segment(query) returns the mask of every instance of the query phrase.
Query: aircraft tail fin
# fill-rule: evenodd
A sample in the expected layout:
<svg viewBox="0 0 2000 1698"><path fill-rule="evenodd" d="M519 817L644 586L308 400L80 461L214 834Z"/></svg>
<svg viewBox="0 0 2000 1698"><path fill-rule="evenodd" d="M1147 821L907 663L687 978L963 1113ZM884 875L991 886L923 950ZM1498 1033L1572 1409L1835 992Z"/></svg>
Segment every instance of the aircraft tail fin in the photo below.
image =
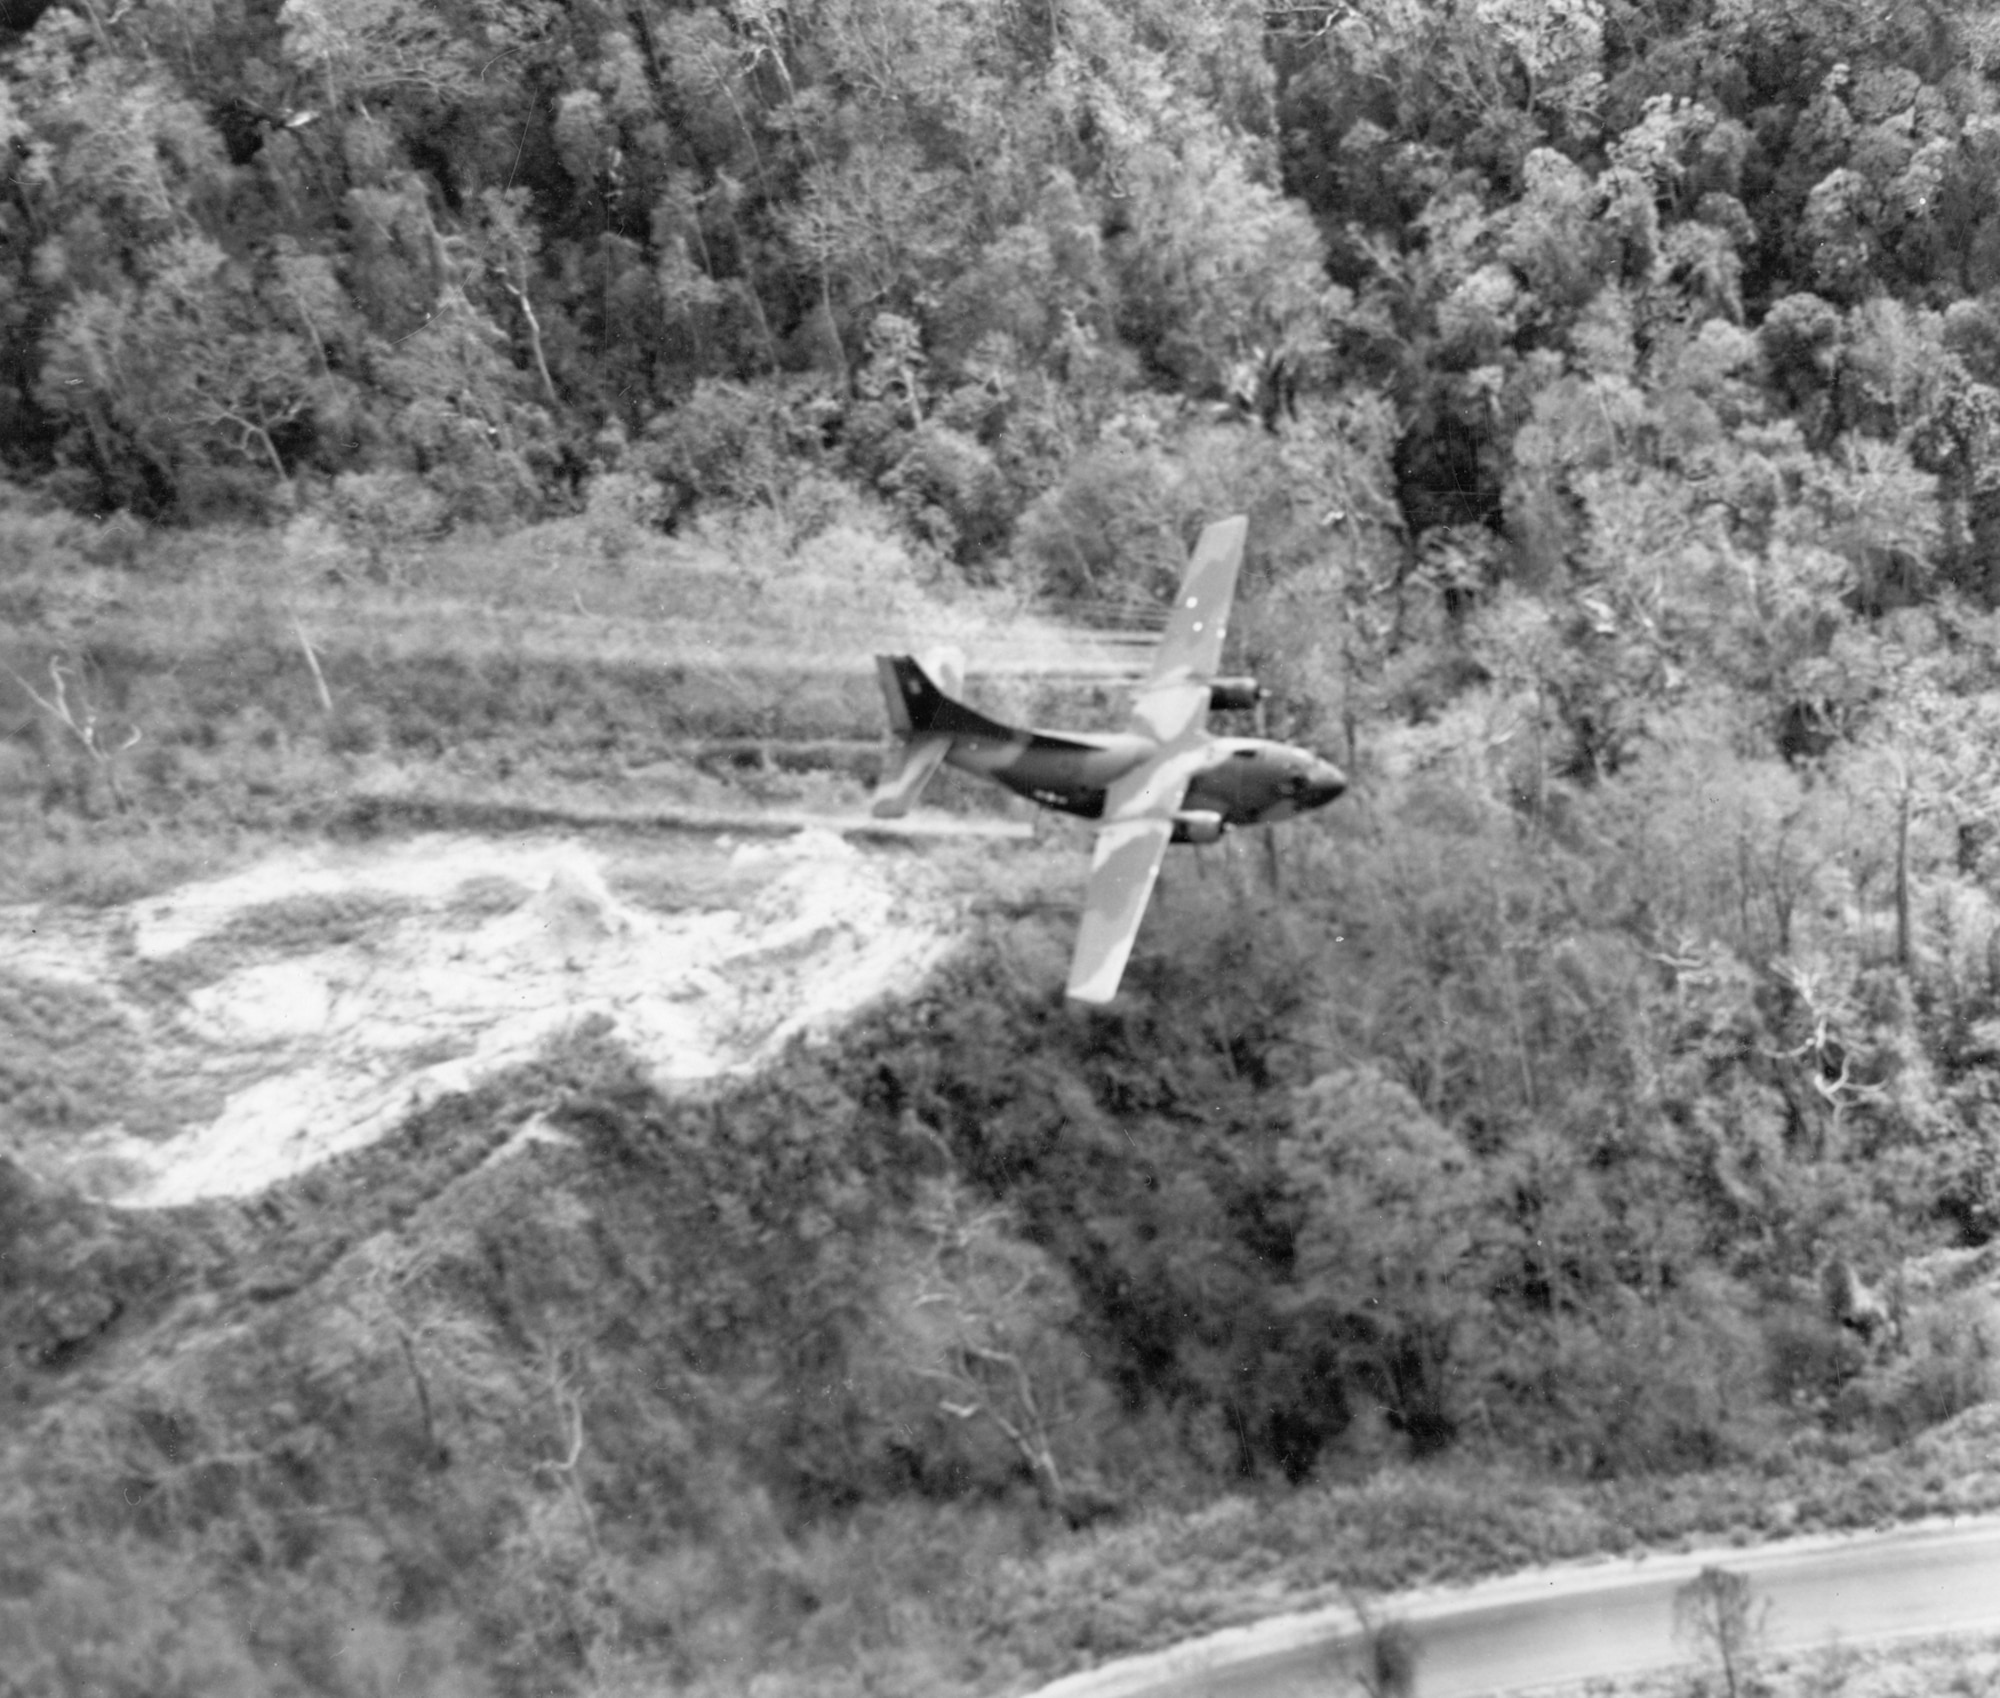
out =
<svg viewBox="0 0 2000 1698"><path fill-rule="evenodd" d="M902 742L899 764L884 773L870 806L876 817L899 817L908 811L949 751L955 734L1003 730L954 699L964 680L964 659L956 649L941 649L921 661L911 655L877 655L876 665L891 728Z"/></svg>
<svg viewBox="0 0 2000 1698"><path fill-rule="evenodd" d="M964 661L961 651L947 647L925 656L922 661L911 655L878 655L875 662L892 729L903 738L953 728L938 721L955 717L949 710L969 713L954 698L963 685Z"/></svg>

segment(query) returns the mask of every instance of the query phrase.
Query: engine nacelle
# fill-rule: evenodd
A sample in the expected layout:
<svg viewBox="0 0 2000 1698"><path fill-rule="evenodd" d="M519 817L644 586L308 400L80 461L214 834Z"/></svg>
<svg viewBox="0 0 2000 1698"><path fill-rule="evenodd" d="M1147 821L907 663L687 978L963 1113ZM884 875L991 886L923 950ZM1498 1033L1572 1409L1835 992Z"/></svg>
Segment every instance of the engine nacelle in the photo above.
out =
<svg viewBox="0 0 2000 1698"><path fill-rule="evenodd" d="M1174 817L1171 842L1204 845L1214 844L1220 840L1228 828L1222 814L1204 810L1178 812Z"/></svg>
<svg viewBox="0 0 2000 1698"><path fill-rule="evenodd" d="M1243 675L1217 677L1210 683L1210 707L1217 710L1245 710L1254 708L1269 695L1255 677Z"/></svg>

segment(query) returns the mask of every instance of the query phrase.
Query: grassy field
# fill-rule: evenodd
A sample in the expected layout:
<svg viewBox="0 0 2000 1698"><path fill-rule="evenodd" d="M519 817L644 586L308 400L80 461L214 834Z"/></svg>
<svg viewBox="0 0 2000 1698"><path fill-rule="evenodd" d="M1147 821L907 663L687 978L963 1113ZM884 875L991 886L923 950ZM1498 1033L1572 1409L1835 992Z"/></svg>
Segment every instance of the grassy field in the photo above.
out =
<svg viewBox="0 0 2000 1698"><path fill-rule="evenodd" d="M148 535L123 519L102 526L16 501L0 515L0 899L127 900L298 834L527 823L779 805L854 811L876 773L883 720L871 653L953 641L1002 668L1096 665L1070 632L1039 624L1003 593L976 594L924 576L896 540L859 517L799 542L743 516L710 535L634 539L610 554L582 520L560 521L490 540L464 536L398 555L394 571L371 571L363 552L311 520L275 534ZM1002 710L1091 709L1095 693L996 679L982 693ZM930 799L957 808L978 793L946 776Z"/></svg>

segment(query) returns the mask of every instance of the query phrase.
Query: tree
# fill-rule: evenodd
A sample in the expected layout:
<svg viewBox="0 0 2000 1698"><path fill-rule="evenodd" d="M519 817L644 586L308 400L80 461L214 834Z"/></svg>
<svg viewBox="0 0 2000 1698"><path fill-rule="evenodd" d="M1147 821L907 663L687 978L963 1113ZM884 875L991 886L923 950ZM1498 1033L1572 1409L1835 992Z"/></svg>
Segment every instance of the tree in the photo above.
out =
<svg viewBox="0 0 2000 1698"><path fill-rule="evenodd" d="M1481 1186L1462 1141L1432 1119L1409 1091L1367 1065L1328 1072L1297 1094L1290 1133L1278 1143L1278 1165L1298 1221L1294 1245L1294 1286L1287 1304L1299 1327L1330 1339L1349 1374L1377 1396L1418 1455L1441 1450L1453 1440L1460 1420L1453 1387L1460 1351L1481 1318L1482 1304L1474 1260Z"/></svg>
<svg viewBox="0 0 2000 1698"><path fill-rule="evenodd" d="M560 405L549 366L541 321L532 297L534 263L537 257L538 233L528 212L526 191L487 191L481 196L487 268L507 295L514 300L520 311L543 398L552 409Z"/></svg>
<svg viewBox="0 0 2000 1698"><path fill-rule="evenodd" d="M784 220L790 244L822 284L823 295L836 311L858 312L889 302L901 304L944 281L966 229L967 187L955 173L928 168L915 146L899 141L858 144L837 162L812 164L805 177L803 192Z"/></svg>
<svg viewBox="0 0 2000 1698"><path fill-rule="evenodd" d="M478 76L468 45L455 36L437 9L398 0L285 0L278 14L285 58L318 80L329 109L413 95L442 101L464 99L476 89Z"/></svg>
<svg viewBox="0 0 2000 1698"><path fill-rule="evenodd" d="M1241 142L1211 124L1199 124L1177 148L1148 139L1118 166L1129 198L1128 228L1113 247L1120 329L1152 364L1191 391L1222 391L1233 367L1246 358L1277 359L1297 368L1315 361L1325 348L1323 249L1317 232L1301 207L1261 181Z"/></svg>
<svg viewBox="0 0 2000 1698"><path fill-rule="evenodd" d="M189 513L215 498L221 468L247 462L284 484L288 476L278 437L308 414L319 378L305 340L274 318L244 272L208 237L192 234L171 238L151 252L143 281L83 292L58 314L49 334L39 397L50 412L76 426L67 455L90 466L123 499L171 505Z"/></svg>
<svg viewBox="0 0 2000 1698"><path fill-rule="evenodd" d="M1355 1621L1355 1628L1339 1642L1334 1657L1335 1672L1344 1687L1358 1687L1366 1698L1414 1698L1420 1649L1416 1633L1407 1620L1399 1616L1383 1616L1367 1598L1351 1588L1343 1587L1344 1600Z"/></svg>
<svg viewBox="0 0 2000 1698"><path fill-rule="evenodd" d="M118 764L122 756L138 745L144 733L138 723L125 724L122 739L115 744L109 742L100 724L104 714L96 701L85 661L52 654L48 666L50 689L46 695L10 668L2 667L41 710L71 733L103 777L117 811L124 812L129 802L119 781Z"/></svg>
<svg viewBox="0 0 2000 1698"><path fill-rule="evenodd" d="M935 1412L953 1423L985 1423L999 1434L1033 1482L1044 1504L1076 1525L1105 1507L1075 1476L1068 1461L1088 1443L1074 1432L1098 1395L1085 1356L1068 1332L1078 1307L1068 1280L1046 1254L1017 1236L1002 1208L974 1206L954 1182L930 1185L915 1217L921 1236L887 1294L894 1356L931 1398Z"/></svg>
<svg viewBox="0 0 2000 1698"><path fill-rule="evenodd" d="M1768 1601L1755 1600L1750 1583L1744 1576L1710 1565L1677 1592L1674 1600L1675 1636L1691 1647L1700 1661L1719 1667L1726 1698L1744 1698L1754 1680L1755 1664L1763 1646L1769 1611Z"/></svg>
<svg viewBox="0 0 2000 1698"><path fill-rule="evenodd" d="M1546 114L1558 136L1584 138L1594 135L1597 110L1603 94L1604 8L1600 0L1475 0L1471 11L1504 42L1515 58L1526 83L1524 105L1530 113Z"/></svg>
<svg viewBox="0 0 2000 1698"><path fill-rule="evenodd" d="M15 145L24 148L19 180L34 236L41 244L36 266L43 287L98 288L135 268L151 245L196 228L196 213L225 191L223 147L203 113L161 71L114 56L89 55L78 65L78 22L71 14L55 14L33 33L27 50L11 67L20 104Z"/></svg>
<svg viewBox="0 0 2000 1698"><path fill-rule="evenodd" d="M485 277L467 240L440 226L417 175L405 173L393 192L351 190L348 203L376 226L374 334L366 339L363 359L370 386L395 405L393 445L444 499L455 518L497 517L531 506L540 488L531 457L551 432L548 408L528 399L506 335L471 290ZM487 259L506 292L529 320L531 354L541 329L525 292L529 257L517 229L509 236L510 202L500 196L485 209L497 222L487 233ZM546 362L537 362L537 388L548 397Z"/></svg>

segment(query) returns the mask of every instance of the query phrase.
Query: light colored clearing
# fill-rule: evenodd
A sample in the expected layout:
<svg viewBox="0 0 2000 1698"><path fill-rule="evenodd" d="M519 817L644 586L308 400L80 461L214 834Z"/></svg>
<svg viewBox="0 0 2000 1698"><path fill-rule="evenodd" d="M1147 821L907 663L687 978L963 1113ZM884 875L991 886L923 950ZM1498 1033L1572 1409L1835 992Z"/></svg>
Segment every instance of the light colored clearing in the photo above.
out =
<svg viewBox="0 0 2000 1698"><path fill-rule="evenodd" d="M166 1206L254 1192L379 1138L420 1107L530 1058L555 1035L600 1020L665 1084L755 1067L796 1034L827 1028L879 996L915 985L948 949L958 918L937 877L913 858L868 854L825 831L735 849L661 843L658 857L728 865L728 889L752 892L740 905L661 914L620 902L607 885L602 853L575 840L432 837L366 849L290 851L238 873L149 900L71 940L51 933L49 911L0 913L0 944L37 933L37 968L115 987L114 939L121 933L142 958L168 957L264 903L356 891L406 898L417 911L387 914L353 942L273 959L246 957L173 1008L133 1003L153 1078L199 1076L227 1084L221 1114L160 1141L141 1140L114 1126L35 1140L16 1152L32 1166L127 1206ZM495 890L520 889L518 904L496 909Z"/></svg>

